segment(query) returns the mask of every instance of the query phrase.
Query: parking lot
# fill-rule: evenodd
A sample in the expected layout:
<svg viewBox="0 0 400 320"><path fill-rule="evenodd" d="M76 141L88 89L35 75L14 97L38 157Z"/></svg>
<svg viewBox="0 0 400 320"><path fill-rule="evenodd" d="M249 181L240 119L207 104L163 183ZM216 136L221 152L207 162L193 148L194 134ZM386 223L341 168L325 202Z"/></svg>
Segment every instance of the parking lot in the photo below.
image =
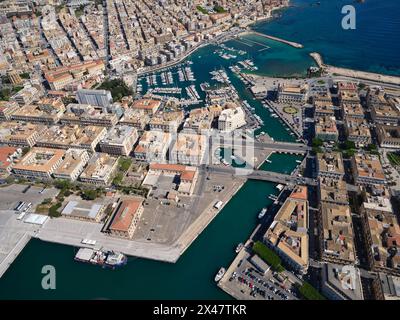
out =
<svg viewBox="0 0 400 320"><path fill-rule="evenodd" d="M219 284L221 288L237 299L248 300L298 300L292 289L293 283L286 277L285 272L279 275L275 271L269 270L264 274L257 269L249 260L250 254L243 249L236 258Z"/></svg>
<svg viewBox="0 0 400 320"><path fill-rule="evenodd" d="M24 185L15 184L8 186L0 188L0 210L13 210L20 201L28 203L32 203L31 211L34 211L37 205L41 203L44 199L49 198L54 198L58 194L59 190L52 188L48 188L44 189L43 187Z"/></svg>
<svg viewBox="0 0 400 320"><path fill-rule="evenodd" d="M144 204L144 211L138 226L134 233L133 240L172 245L196 219L202 216L203 212L214 205L218 200L222 200L230 194L231 188L234 183L231 176L214 174L210 174L206 177L206 173L201 173L197 182L195 190L192 196L180 196L178 203L164 199L148 198Z"/></svg>

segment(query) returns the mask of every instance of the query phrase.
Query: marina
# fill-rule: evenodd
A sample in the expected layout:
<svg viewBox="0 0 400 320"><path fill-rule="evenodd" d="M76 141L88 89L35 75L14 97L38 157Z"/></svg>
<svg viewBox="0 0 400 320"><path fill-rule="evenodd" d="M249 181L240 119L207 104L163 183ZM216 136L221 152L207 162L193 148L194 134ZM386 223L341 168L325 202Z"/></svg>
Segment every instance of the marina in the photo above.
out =
<svg viewBox="0 0 400 320"><path fill-rule="evenodd" d="M57 94L75 95L77 88L98 88L101 80L122 81L132 90L132 95L112 93L113 102L126 109L137 99L144 97L162 101L156 109L157 115L173 111L197 121L185 122L185 127L215 126L220 113L221 129L225 115L219 106L240 107L245 113L246 126L240 121L242 132L233 132L247 141L256 136L255 154L249 155L258 168L245 177L247 159L235 143L230 149L221 143L212 151L214 166L198 166L195 190L187 197L175 192L186 183L184 178L170 177L155 187L157 195L143 192L143 199L132 220L128 237L107 229L121 217L111 215L128 192L113 183L97 201L103 217L90 220L83 213L76 219L53 215L53 208L60 214L67 202L86 193L68 195L46 181L45 187L36 185L38 176L5 184L0 195L0 299L63 299L214 300L283 300L312 299L312 292L304 284L315 287L314 297L320 294L330 299L344 289L353 297L357 284L339 271L341 263L328 270L326 260L318 255L331 254L334 261L347 250L353 250L351 265L358 269L357 276L370 276L367 285L362 278L361 298L378 297L377 291L394 291L391 281L383 281L387 270L377 272L364 261L361 240L368 240L354 200L363 200L367 193L356 199L346 161L344 190L349 192L347 220L340 216L341 228L348 224L348 230L319 230L327 225L324 208L318 206L318 197L324 193L296 187L303 184L321 188L315 173L322 170L309 153L313 148L302 139L304 127L313 121L303 103L296 106L293 93L275 103L269 87L257 82L257 78L302 80L313 75L309 67L322 66L328 73L324 81L330 82L357 77L358 91L365 84L399 83L398 36L397 20L400 6L378 0L357 1L357 30L349 32L337 27L338 3L330 0L294 0L283 10L270 14L271 5L285 1L250 2L211 4L186 3L193 8L179 8L180 4L161 1L153 4L108 0L92 3L84 2L78 9L70 0L66 7L32 1L32 17L13 13L4 16L2 44L7 55L5 65L10 83L2 82L8 88L30 82L43 89L40 95L48 96L48 86ZM44 266L57 270L57 290L44 290ZM76 71L75 66L98 58L101 67L95 80L90 71ZM41 76L53 71L54 65L72 74L61 74L59 83L54 83L49 76L42 84ZM296 200L280 208L291 191L297 189ZM342 86L330 86L335 105L337 90L340 104ZM36 47L46 49L54 59L41 59L42 52L34 52ZM340 248L336 255L326 248L332 238L339 239L332 246ZM270 249L262 247L251 249L258 239L268 243ZM38 162L49 161L47 154L36 156ZM377 131L367 114L372 136ZM79 20L80 31L67 22ZM133 182L129 185L136 192L142 184ZM309 268L307 274L298 273L298 266ZM33 52L36 59L18 59ZM338 194L329 191L328 197L341 200ZM279 259L269 252L275 244ZM182 129L183 121L176 121L178 133ZM338 130L342 131L342 117L338 117ZM40 43L31 33L40 33ZM197 119L205 111L207 119ZM248 5L252 12L240 10ZM395 258L389 247L390 260ZM314 171L306 170L311 163ZM13 10L5 3L4 9ZM157 123L151 122L145 130Z"/></svg>
<svg viewBox="0 0 400 320"><path fill-rule="evenodd" d="M275 194L277 191L274 184L260 181L248 181L226 205L218 215L190 246L177 262L173 264L143 259L130 260L123 268L110 272L105 269L96 267L86 263L77 263L73 260L77 250L69 246L41 241L37 239L32 239L23 250L4 276L0 280L0 289L9 288L5 290L0 290L0 297L8 299L15 297L42 299L67 298L81 299L96 298L119 299L123 298L136 299L189 299L233 299L215 285L214 278L220 267L229 265L235 256L234 250L237 244L247 239L258 222L257 215L261 208L268 206L273 202L266 198L264 194ZM54 292L42 289L40 285L42 274L32 270L40 270L44 263L54 265L60 275L59 289ZM265 170L271 170L281 172L291 172L295 167L295 156L273 154L273 164L266 164ZM158 286L159 290L153 290L154 286ZM81 287L83 281L87 284ZM198 290L191 290L195 286ZM114 285L119 282L119 286ZM195 273L196 277L191 276Z"/></svg>

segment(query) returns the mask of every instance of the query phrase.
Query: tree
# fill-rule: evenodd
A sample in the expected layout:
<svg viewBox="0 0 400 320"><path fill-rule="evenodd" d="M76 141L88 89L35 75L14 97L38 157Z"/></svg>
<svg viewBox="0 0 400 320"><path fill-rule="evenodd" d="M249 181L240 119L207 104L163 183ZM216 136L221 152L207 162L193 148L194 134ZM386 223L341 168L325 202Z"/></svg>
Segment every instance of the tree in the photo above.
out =
<svg viewBox="0 0 400 320"><path fill-rule="evenodd" d="M129 158L120 158L119 161L119 170L124 172L128 171L132 163L132 160Z"/></svg>
<svg viewBox="0 0 400 320"><path fill-rule="evenodd" d="M109 90L110 91L114 101L120 101L124 96L128 96L133 94L132 90L120 79L115 79L111 80L107 80L102 83L99 87L99 89Z"/></svg>
<svg viewBox="0 0 400 320"><path fill-rule="evenodd" d="M61 216L61 214L58 210L62 205L61 201L60 203L59 201L58 203L54 205L49 208L49 216L52 217L57 217Z"/></svg>
<svg viewBox="0 0 400 320"><path fill-rule="evenodd" d="M299 292L302 296L304 298L308 300L326 300L324 296L323 296L312 286L307 282L303 282L303 283L301 286L297 285Z"/></svg>
<svg viewBox="0 0 400 320"><path fill-rule="evenodd" d="M54 185L57 189L66 190L71 188L71 182L67 180L56 180L54 183Z"/></svg>
<svg viewBox="0 0 400 320"><path fill-rule="evenodd" d="M214 6L214 11L216 11L218 13L224 13L227 11L221 6L218 5Z"/></svg>
<svg viewBox="0 0 400 320"><path fill-rule="evenodd" d="M52 201L52 199L51 198L47 198L43 200L41 204L46 205L51 203Z"/></svg>
<svg viewBox="0 0 400 320"><path fill-rule="evenodd" d="M281 260L277 254L261 242L257 241L253 246L253 251L260 256L260 258L270 265L275 270L279 272L283 271L284 269L281 264Z"/></svg>
<svg viewBox="0 0 400 320"><path fill-rule="evenodd" d="M113 180L113 184L116 186L122 185L121 184L123 179L123 175L120 171L119 174L118 172Z"/></svg>
<svg viewBox="0 0 400 320"><path fill-rule="evenodd" d="M97 197L97 191L92 189L88 189L90 190L83 190L82 194L82 198L86 200L95 200Z"/></svg>
<svg viewBox="0 0 400 320"><path fill-rule="evenodd" d="M322 140L319 138L314 138L312 141L312 146L315 147L321 147L323 144L323 140Z"/></svg>
<svg viewBox="0 0 400 320"><path fill-rule="evenodd" d="M24 147L22 150L22 156L26 155L29 151L31 149L28 147Z"/></svg>
<svg viewBox="0 0 400 320"><path fill-rule="evenodd" d="M356 149L355 143L352 141L346 140L343 144L343 149L348 150Z"/></svg>

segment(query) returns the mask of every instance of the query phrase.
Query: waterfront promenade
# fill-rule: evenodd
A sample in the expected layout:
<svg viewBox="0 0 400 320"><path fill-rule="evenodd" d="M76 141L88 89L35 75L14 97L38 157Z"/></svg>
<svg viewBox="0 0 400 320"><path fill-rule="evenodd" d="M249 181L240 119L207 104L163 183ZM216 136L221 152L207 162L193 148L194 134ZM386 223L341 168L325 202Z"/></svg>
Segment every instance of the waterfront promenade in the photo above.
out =
<svg viewBox="0 0 400 320"><path fill-rule="evenodd" d="M322 57L319 53L314 52L309 54L315 61L319 67L325 70L328 74L337 76L343 76L356 79L365 80L382 83L394 85L400 85L400 77L393 76L374 73L338 67L328 65L324 63Z"/></svg>

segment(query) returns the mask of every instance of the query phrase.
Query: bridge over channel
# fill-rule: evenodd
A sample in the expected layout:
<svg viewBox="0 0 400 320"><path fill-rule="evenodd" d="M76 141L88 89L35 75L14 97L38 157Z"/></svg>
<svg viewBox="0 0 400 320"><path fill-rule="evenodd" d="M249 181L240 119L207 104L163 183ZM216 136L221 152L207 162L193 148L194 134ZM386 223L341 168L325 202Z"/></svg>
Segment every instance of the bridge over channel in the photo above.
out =
<svg viewBox="0 0 400 320"><path fill-rule="evenodd" d="M227 167L221 166L211 165L205 167L206 172L227 174L245 177L249 179L267 181L275 183L286 184L299 184L313 186L317 186L317 181L314 179L292 175L290 175L268 171L262 170L254 170L242 168L237 168Z"/></svg>
<svg viewBox="0 0 400 320"><path fill-rule="evenodd" d="M219 145L218 142L211 141L210 139L210 143L214 145L213 147L231 147L241 149L239 148L252 147L252 145L255 149L262 150L271 150L277 152L293 153L300 154L304 154L311 150L311 147L301 143L277 142L273 141L269 142L262 142L243 139L242 141L233 140L232 144L226 143L228 144L223 144Z"/></svg>

